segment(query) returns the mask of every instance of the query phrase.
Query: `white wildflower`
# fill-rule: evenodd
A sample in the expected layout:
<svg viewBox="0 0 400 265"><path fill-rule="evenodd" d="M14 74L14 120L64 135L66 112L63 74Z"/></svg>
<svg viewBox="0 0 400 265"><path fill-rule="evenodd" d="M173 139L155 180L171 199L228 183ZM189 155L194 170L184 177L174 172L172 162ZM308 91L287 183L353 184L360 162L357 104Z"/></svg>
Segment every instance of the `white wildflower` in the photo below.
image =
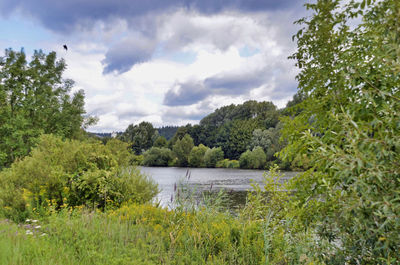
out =
<svg viewBox="0 0 400 265"><path fill-rule="evenodd" d="M32 220L31 219L32 223L35 223L39 221L37 220Z"/></svg>
<svg viewBox="0 0 400 265"><path fill-rule="evenodd" d="M36 228L34 229L37 229L42 228L40 227L42 226L38 225L34 227Z"/></svg>
<svg viewBox="0 0 400 265"><path fill-rule="evenodd" d="M28 235L33 235L33 232L29 230L27 230L26 233Z"/></svg>

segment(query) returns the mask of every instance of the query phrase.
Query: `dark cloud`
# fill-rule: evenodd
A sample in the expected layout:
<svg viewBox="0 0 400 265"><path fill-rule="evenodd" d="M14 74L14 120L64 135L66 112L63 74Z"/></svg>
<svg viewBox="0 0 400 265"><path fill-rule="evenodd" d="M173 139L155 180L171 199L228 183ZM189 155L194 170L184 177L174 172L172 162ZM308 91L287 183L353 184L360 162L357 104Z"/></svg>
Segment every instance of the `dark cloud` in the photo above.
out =
<svg viewBox="0 0 400 265"><path fill-rule="evenodd" d="M72 0L66 1L44 0L38 0L34 1L28 0L1 0L0 5L1 14L5 16L17 10L36 18L48 28L58 32L68 32L74 30L77 26L91 27L95 21L102 21L116 18L120 18L129 20L133 17L145 15L156 12L164 12L172 9L185 8L191 10L196 10L202 13L209 14L217 13L226 10L255 11L259 11L283 9L290 7L299 2L298 0L221 0L217 1L213 0L121 0L114 1L106 0Z"/></svg>
<svg viewBox="0 0 400 265"><path fill-rule="evenodd" d="M163 104L169 106L181 106L190 105L200 101L204 99L208 96L208 92L204 86L201 82L196 82L188 81L190 82L178 84L176 89L171 89L165 94Z"/></svg>
<svg viewBox="0 0 400 265"><path fill-rule="evenodd" d="M104 66L103 74L105 74L113 72L122 73L129 71L133 65L147 61L151 58L155 48L155 42L149 40L141 36L125 40L122 41L110 48L105 55L106 57L102 62Z"/></svg>
<svg viewBox="0 0 400 265"><path fill-rule="evenodd" d="M214 91L219 94L224 95L235 95L244 94L248 91L252 89L256 88L260 86L266 82L265 75L261 72L256 71L248 74L221 74L205 79L204 84L207 89L211 91Z"/></svg>
<svg viewBox="0 0 400 265"><path fill-rule="evenodd" d="M190 81L186 83L179 84L178 89L171 89L164 95L164 105L171 106L183 106L195 104L210 96L217 95L240 95L247 94L250 90L258 87L262 85L267 81L262 71L256 71L246 74L240 74L230 73L220 74L207 78L203 81L197 82Z"/></svg>

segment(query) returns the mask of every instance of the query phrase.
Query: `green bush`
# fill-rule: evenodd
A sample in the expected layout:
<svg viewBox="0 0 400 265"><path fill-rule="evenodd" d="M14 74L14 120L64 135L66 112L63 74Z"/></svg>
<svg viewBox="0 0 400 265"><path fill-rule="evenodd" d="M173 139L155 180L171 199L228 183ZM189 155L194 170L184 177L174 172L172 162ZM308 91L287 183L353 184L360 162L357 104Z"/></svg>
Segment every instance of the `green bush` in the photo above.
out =
<svg viewBox="0 0 400 265"><path fill-rule="evenodd" d="M173 152L169 149L164 147L158 148L160 147L152 147L143 154L143 160L142 165L147 166L167 166L172 162L174 157Z"/></svg>
<svg viewBox="0 0 400 265"><path fill-rule="evenodd" d="M101 142L83 142L75 140L64 140L52 135L42 135L38 144L27 157L12 164L11 168L5 170L0 173L0 205L4 215L9 218L21 220L32 214L41 215L46 215L50 209L57 210L67 207L84 206L103 209L107 206L118 206L124 202L131 201L139 203L149 201L155 196L158 190L156 185L153 181L142 175L137 169L127 167L129 159L125 159L122 155L126 154L128 145L117 141L105 147Z"/></svg>
<svg viewBox="0 0 400 265"><path fill-rule="evenodd" d="M216 167L219 168L240 168L240 166L239 161L235 160L223 159L225 160L221 160L217 162Z"/></svg>
<svg viewBox="0 0 400 265"><path fill-rule="evenodd" d="M173 151L175 154L177 158L176 164L175 165L183 167L188 165L188 158L191 151L194 146L193 140L189 134L185 134L183 138L182 139L178 139L173 146Z"/></svg>
<svg viewBox="0 0 400 265"><path fill-rule="evenodd" d="M204 159L206 167L211 168L217 167L216 166L217 162L224 159L224 153L220 147L217 148L215 147L211 149L209 149L205 152Z"/></svg>
<svg viewBox="0 0 400 265"><path fill-rule="evenodd" d="M190 153L188 158L189 166L194 167L205 167L204 156L206 152L208 149L208 147L207 147L202 144L198 145L200 146L195 146Z"/></svg>
<svg viewBox="0 0 400 265"><path fill-rule="evenodd" d="M241 155L239 160L240 166L241 168L252 169L261 169L265 168L266 162L266 156L262 148L260 147L255 147L252 151L248 150Z"/></svg>

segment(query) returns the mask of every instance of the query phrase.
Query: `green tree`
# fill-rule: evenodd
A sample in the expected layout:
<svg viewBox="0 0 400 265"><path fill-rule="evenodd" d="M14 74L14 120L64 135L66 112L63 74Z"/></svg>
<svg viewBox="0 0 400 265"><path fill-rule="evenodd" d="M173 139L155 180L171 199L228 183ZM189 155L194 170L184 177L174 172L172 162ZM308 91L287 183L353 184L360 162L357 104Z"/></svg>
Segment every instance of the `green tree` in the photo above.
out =
<svg viewBox="0 0 400 265"><path fill-rule="evenodd" d="M143 154L144 159L143 160L142 164L145 166L167 166L172 162L174 158L174 154L173 153L170 149L163 147L152 147Z"/></svg>
<svg viewBox="0 0 400 265"><path fill-rule="evenodd" d="M166 147L168 146L168 142L166 138L163 136L158 136L154 142L153 146L156 147L163 148L161 147Z"/></svg>
<svg viewBox="0 0 400 265"><path fill-rule="evenodd" d="M265 167L266 159L266 155L261 147L257 146L252 151L248 150L241 155L239 160L240 166L241 168L254 169L262 169Z"/></svg>
<svg viewBox="0 0 400 265"><path fill-rule="evenodd" d="M300 91L308 96L301 104L303 111L293 119L288 117L284 119L283 137L287 139L289 144L281 153L281 158L290 160L299 157L306 157L310 164L311 169L296 179L296 192L293 198L300 209L307 209L297 212L297 217L304 223L317 229L321 238L340 242L340 247L332 243L332 251L323 255L328 263L381 264L396 264L400 258L398 250L400 225L400 206L398 188L400 184L400 128L399 124L400 94L400 65L399 61L400 33L400 2L396 0L368 1L351 1L347 4L340 1L321 0L313 4L306 4L307 8L313 11L313 16L298 21L303 27L296 36L298 48L292 58L297 60L297 65L301 70L297 77ZM354 20L361 17L359 25L354 25Z"/></svg>
<svg viewBox="0 0 400 265"><path fill-rule="evenodd" d="M272 127L268 129L264 130L260 129L254 129L253 134L249 144L248 149L251 150L257 147L261 147L266 155L267 162L268 161L274 160L274 157L275 153L279 152L283 147L283 143L280 142L280 136L281 136L280 132L281 126L278 124L276 128Z"/></svg>
<svg viewBox="0 0 400 265"><path fill-rule="evenodd" d="M255 120L237 120L233 122L229 131L229 136L228 140L224 146L224 153L226 149L227 157L233 159L238 159L242 153L246 150L250 143L252 136L253 131L259 126Z"/></svg>
<svg viewBox="0 0 400 265"><path fill-rule="evenodd" d="M177 161L177 165L183 167L187 166L188 164L188 158L190 153L194 146L193 141L189 134L185 134L185 135L182 139L178 139L174 145L173 146L173 151L175 154L178 160Z"/></svg>
<svg viewBox="0 0 400 265"><path fill-rule="evenodd" d="M82 128L95 121L93 118L85 119L84 94L81 90L70 96L71 89L74 85L74 81L61 77L67 66L63 59L57 60L55 51L45 55L42 51L35 51L29 64L23 50L16 52L8 48L0 59L0 167L7 166L18 157L22 157L28 154L40 134L45 133L50 133L69 138L81 138L83 134Z"/></svg>
<svg viewBox="0 0 400 265"><path fill-rule="evenodd" d="M216 167L217 162L224 159L224 153L221 148L221 147L216 148L216 147L209 149L205 152L204 159L204 160L206 167L212 168Z"/></svg>
<svg viewBox="0 0 400 265"><path fill-rule="evenodd" d="M125 131L120 137L121 140L131 143L133 152L138 155L152 147L154 142L158 137L158 133L151 123L147 122L142 122L137 125L132 125L134 124L129 125Z"/></svg>
<svg viewBox="0 0 400 265"><path fill-rule="evenodd" d="M191 151L188 158L189 166L194 167L205 167L204 156L206 152L208 149L208 147L207 147L202 144L198 145L200 146L195 146Z"/></svg>
<svg viewBox="0 0 400 265"><path fill-rule="evenodd" d="M103 209L108 205L116 207L129 201L139 203L149 202L158 192L156 183L142 174L135 167L128 167L128 161L122 157L127 153L127 144L115 141L107 145L97 141L64 140L53 135L41 135L37 145L28 156L13 163L11 167L0 172L0 211L10 218L22 220L32 214L44 215L49 213L49 207L53 207L58 210L64 207L86 206Z"/></svg>

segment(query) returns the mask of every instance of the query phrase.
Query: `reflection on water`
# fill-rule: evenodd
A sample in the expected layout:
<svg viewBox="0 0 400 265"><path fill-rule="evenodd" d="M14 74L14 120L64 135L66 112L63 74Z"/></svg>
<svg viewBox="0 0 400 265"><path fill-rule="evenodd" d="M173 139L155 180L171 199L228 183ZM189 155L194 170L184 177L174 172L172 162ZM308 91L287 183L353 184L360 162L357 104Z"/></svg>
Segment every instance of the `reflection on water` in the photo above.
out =
<svg viewBox="0 0 400 265"><path fill-rule="evenodd" d="M199 194L206 191L218 192L221 188L225 190L230 200L231 207L237 207L244 204L245 202L247 191L252 189L251 185L252 181L262 184L262 178L265 171L261 170L228 169L222 168L187 168L165 167L140 167L141 171L147 175L152 177L159 185L161 192L158 194L157 199L163 207L171 206L171 196L175 198L175 193L174 189L175 185L181 183ZM299 172L282 172L285 176L281 179L284 181L295 176Z"/></svg>

